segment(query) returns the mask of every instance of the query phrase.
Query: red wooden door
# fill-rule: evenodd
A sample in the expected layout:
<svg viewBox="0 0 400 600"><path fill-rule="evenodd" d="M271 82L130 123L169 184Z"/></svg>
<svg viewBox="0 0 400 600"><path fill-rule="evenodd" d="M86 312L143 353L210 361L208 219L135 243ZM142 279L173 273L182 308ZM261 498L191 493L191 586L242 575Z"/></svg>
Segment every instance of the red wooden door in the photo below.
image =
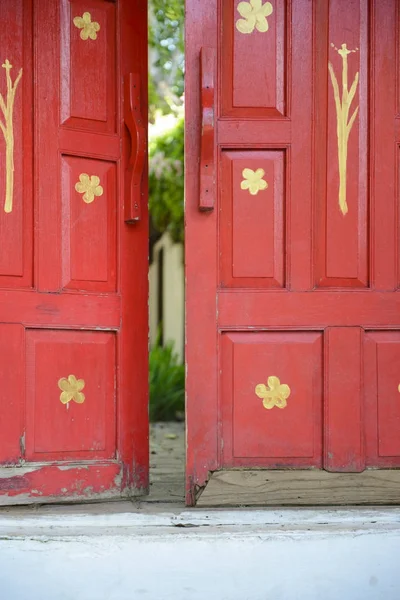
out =
<svg viewBox="0 0 400 600"><path fill-rule="evenodd" d="M0 502L6 503L119 496L142 492L148 484L147 361L147 224L145 154L146 86L147 76L147 2L143 0L3 0L0 4L0 94L0 474Z"/></svg>
<svg viewBox="0 0 400 600"><path fill-rule="evenodd" d="M186 138L187 210L186 248L187 278L187 397L188 429L187 502L194 503L213 471L230 468L303 469L361 473L368 468L400 468L400 330L398 189L399 123L399 2L395 0L281 0L240 2L236 0L187 0L187 134ZM235 487L230 488L235 504Z"/></svg>

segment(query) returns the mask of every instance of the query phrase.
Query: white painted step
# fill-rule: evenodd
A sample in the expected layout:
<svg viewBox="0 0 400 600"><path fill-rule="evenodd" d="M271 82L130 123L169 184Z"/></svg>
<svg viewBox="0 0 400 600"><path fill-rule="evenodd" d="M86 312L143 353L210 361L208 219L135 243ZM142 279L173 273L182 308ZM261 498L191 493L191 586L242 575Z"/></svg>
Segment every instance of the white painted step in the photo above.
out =
<svg viewBox="0 0 400 600"><path fill-rule="evenodd" d="M320 509L276 510L194 510L155 512L145 511L96 514L89 510L85 512L38 514L32 512L0 514L0 600L11 600L199 600L400 600L400 508L339 510Z"/></svg>

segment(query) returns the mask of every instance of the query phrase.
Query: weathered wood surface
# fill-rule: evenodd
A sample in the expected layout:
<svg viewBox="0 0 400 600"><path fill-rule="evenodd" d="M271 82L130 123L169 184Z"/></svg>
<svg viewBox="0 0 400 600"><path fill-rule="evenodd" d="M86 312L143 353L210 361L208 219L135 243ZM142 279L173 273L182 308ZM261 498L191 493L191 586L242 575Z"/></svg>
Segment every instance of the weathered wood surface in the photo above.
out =
<svg viewBox="0 0 400 600"><path fill-rule="evenodd" d="M144 502L183 503L184 499L184 478L185 456L185 430L184 423L153 423L150 427L150 492L148 496L141 497L140 500Z"/></svg>
<svg viewBox="0 0 400 600"><path fill-rule="evenodd" d="M341 505L350 504L354 505L377 504L400 504L400 470L367 470L361 473L331 473L324 471L302 470L269 471L263 470L226 470L213 473L206 487L197 502L197 506L239 506L316 505Z"/></svg>

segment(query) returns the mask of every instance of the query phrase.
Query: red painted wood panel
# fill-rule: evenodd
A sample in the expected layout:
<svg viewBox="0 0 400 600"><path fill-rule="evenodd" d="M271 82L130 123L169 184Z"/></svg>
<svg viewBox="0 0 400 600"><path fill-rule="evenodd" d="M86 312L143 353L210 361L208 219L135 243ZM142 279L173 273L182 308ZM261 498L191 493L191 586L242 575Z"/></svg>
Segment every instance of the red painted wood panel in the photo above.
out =
<svg viewBox="0 0 400 600"><path fill-rule="evenodd" d="M114 461L100 461L94 464L88 464L78 465L74 463L23 466L15 469L6 468L0 478L0 504L27 504L33 502L59 502L63 500L84 501L88 499L95 499L99 497L118 498L120 485L123 479L123 470L120 464Z"/></svg>
<svg viewBox="0 0 400 600"><path fill-rule="evenodd" d="M284 152L270 151L247 151L243 152L226 151L221 158L220 207L220 241L221 285L229 287L282 287L284 283L284 266L285 262L284 245L285 230L284 225L285 208L284 203Z"/></svg>
<svg viewBox="0 0 400 600"><path fill-rule="evenodd" d="M373 168L371 186L372 195L371 200L371 259L372 281L375 289L391 291L396 288L396 282L400 280L400 269L396 274L396 256L398 257L399 239L400 233L397 226L399 211L399 196L398 179L394 175L398 166L398 146L400 139L397 117L399 113L396 91L399 87L399 54L400 36L399 25L400 21L399 4L390 0L376 0L374 4L371 43L371 66L373 119L370 152L373 158L372 163Z"/></svg>
<svg viewBox="0 0 400 600"><path fill-rule="evenodd" d="M221 450L222 466L267 466L271 468L294 466L321 466L322 426L322 333L295 333L291 332L273 333L248 333L229 333L223 334L221 362L222 381L221 385L223 444ZM276 393L277 397L268 396L268 392ZM279 403L270 407L274 400Z"/></svg>
<svg viewBox="0 0 400 600"><path fill-rule="evenodd" d="M115 163L70 156L62 156L62 279L64 288L103 292L116 290L116 221L117 207L116 198L117 194L116 169ZM94 193L78 192L82 177L85 181L97 178L99 183Z"/></svg>
<svg viewBox="0 0 400 600"><path fill-rule="evenodd" d="M257 22L251 32L244 34L239 30L243 22L239 9L240 0L226 0L222 5L222 37L221 44L224 49L223 62L221 66L221 81L223 90L221 108L222 115L232 115L236 117L273 116L277 117L284 116L287 111L286 75L287 71L287 46L290 33L287 29L287 13L290 9L291 2L276 0L271 4L270 14ZM268 22L268 36L258 29L265 27Z"/></svg>
<svg viewBox="0 0 400 600"><path fill-rule="evenodd" d="M16 291L4 290L0 295L0 313L4 322L15 323L22 323L26 326L55 327L90 328L95 329L100 322L105 329L117 330L120 326L121 299L118 295L77 294L38 294L33 291Z"/></svg>
<svg viewBox="0 0 400 600"><path fill-rule="evenodd" d="M26 410L26 458L31 461L62 460L89 460L115 457L116 430L115 425L116 398L114 384L114 377L116 362L114 334L101 332L48 331L28 330L26 350L26 393L28 400ZM71 400L67 390L75 390L74 384L70 382L70 375L82 382Z"/></svg>
<svg viewBox="0 0 400 600"><path fill-rule="evenodd" d="M185 245L186 252L185 267L187 284L186 292L186 334L185 355L188 365L196 365L195 369L188 371L186 380L187 410L186 422L188 441L186 495L187 502L194 503L194 486L208 477L208 471L218 467L218 439L217 435L218 399L216 392L218 379L217 364L217 333L216 328L217 314L215 283L218 277L218 258L216 249L217 223L216 211L199 211L199 143L201 139L200 108L200 49L204 46L216 48L218 38L214 20L218 10L218 0L211 0L198 5L190 1L186 3L185 42L186 85L185 116L186 120L185 143L185 210L187 230ZM202 330L199 326L200 322L205 326ZM191 343L195 338L200 343Z"/></svg>
<svg viewBox="0 0 400 600"><path fill-rule="evenodd" d="M2 392L0 396L0 463L7 465L18 464L20 459L24 457L23 423L24 401L24 379L21 375L25 369L24 345L25 341L24 329L21 325L0 323L0 379Z"/></svg>
<svg viewBox="0 0 400 600"><path fill-rule="evenodd" d="M293 294L287 291L271 291L248 290L237 293L231 290L224 290L219 293L218 300L218 327L221 329L265 327L280 328L305 328L309 327L323 329L328 326L356 326L361 323L370 328L380 327L388 328L390 324L397 324L400 312L400 294L373 293L360 291L355 294L349 291L345 292L321 291L310 293L306 292Z"/></svg>
<svg viewBox="0 0 400 600"><path fill-rule="evenodd" d="M116 132L116 93L115 83L116 57L116 3L94 0L62 0L60 20L61 48L61 118L63 126L74 127L101 132ZM83 31L75 25L74 19L81 17L87 11L91 16L91 22L99 24L100 30L92 32L97 38L82 39Z"/></svg>
<svg viewBox="0 0 400 600"><path fill-rule="evenodd" d="M395 468L400 466L400 378L399 374L400 354L400 331L377 332L366 333L365 346L365 363L366 443L367 465L375 467L390 467Z"/></svg>
<svg viewBox="0 0 400 600"><path fill-rule="evenodd" d="M362 1L331 0L326 3L317 3L317 27L321 34L318 38L317 65L318 85L316 89L316 101L315 156L317 225L315 249L316 253L316 282L319 287L366 287L369 280L368 268L369 246L368 193L369 171L367 145L369 139L368 118L369 103L368 74L369 36L368 21L369 17L368 4Z"/></svg>
<svg viewBox="0 0 400 600"><path fill-rule="evenodd" d="M2 27L0 39L0 93L8 111L12 111L6 120L4 113L0 110L0 119L8 140L7 144L5 136L0 130L0 235L2 251L0 253L0 286L11 288L32 287L33 233L32 223L33 215L32 188L32 134L33 130L32 109L32 2L20 0L15 2L9 0L0 4L0 22L8 24ZM20 148L21 152L15 152L15 148ZM4 67L9 63L9 69ZM7 85L7 73L9 78Z"/></svg>
<svg viewBox="0 0 400 600"><path fill-rule="evenodd" d="M325 337L325 414L324 437L324 468L329 471L339 472L344 471L355 472L362 471L365 467L363 436L363 397L362 374L362 333L360 328L338 328L328 328Z"/></svg>

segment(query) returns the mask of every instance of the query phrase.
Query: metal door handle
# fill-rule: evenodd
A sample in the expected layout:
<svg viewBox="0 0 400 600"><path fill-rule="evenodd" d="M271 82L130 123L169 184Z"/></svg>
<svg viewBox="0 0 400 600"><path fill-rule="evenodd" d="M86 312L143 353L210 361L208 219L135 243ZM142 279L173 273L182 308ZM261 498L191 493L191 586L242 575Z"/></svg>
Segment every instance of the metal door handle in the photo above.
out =
<svg viewBox="0 0 400 600"><path fill-rule="evenodd" d="M140 91L141 93L140 76L136 73L130 73L124 77L124 121L131 138L131 149L126 171L126 191L124 214L125 222L131 223L140 220L141 216L142 186L143 173L145 168L146 148L146 134L141 107L141 102Z"/></svg>
<svg viewBox="0 0 400 600"><path fill-rule="evenodd" d="M215 202L215 138L214 121L215 117L214 112L215 95L214 86L215 58L215 49L208 47L202 47L200 53L201 102L202 117L201 118L201 138L200 161L200 182L199 209L203 211L213 209Z"/></svg>

